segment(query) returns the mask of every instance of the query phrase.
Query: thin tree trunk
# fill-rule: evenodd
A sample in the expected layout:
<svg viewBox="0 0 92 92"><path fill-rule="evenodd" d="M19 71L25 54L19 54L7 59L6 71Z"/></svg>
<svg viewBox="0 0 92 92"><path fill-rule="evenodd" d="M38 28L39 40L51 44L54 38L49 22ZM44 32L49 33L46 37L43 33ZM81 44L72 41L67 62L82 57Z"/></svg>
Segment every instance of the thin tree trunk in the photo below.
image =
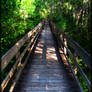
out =
<svg viewBox="0 0 92 92"><path fill-rule="evenodd" d="M83 8L81 11L80 17L78 22L79 23L77 24L82 23L83 15Z"/></svg>

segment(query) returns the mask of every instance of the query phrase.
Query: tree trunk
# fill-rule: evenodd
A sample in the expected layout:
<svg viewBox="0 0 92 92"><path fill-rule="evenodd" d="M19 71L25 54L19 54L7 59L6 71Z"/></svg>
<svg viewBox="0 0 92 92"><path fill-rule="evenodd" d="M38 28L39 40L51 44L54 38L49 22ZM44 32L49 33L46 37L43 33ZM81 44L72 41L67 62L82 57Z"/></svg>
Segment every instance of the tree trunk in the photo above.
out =
<svg viewBox="0 0 92 92"><path fill-rule="evenodd" d="M82 23L83 15L83 8L81 11L80 17L78 22L79 23L77 24Z"/></svg>
<svg viewBox="0 0 92 92"><path fill-rule="evenodd" d="M89 14L88 19L88 30L89 34L90 46L90 52L91 50L92 44L91 43L92 39L91 35L92 37L92 24L91 26L92 22L92 11L91 13L92 7L92 0L89 0L88 11L88 16Z"/></svg>

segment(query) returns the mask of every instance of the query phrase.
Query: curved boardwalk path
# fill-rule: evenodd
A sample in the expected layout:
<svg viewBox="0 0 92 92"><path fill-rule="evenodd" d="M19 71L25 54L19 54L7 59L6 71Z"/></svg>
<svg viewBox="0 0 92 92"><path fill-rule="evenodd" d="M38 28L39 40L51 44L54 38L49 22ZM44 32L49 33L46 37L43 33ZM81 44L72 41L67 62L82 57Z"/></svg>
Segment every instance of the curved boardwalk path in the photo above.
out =
<svg viewBox="0 0 92 92"><path fill-rule="evenodd" d="M44 28L41 33L40 38L39 36L38 41L34 50L30 57L28 62L21 76L15 89L15 92L80 92L79 88L76 83L76 82L72 76L72 72L70 71L69 73L69 66L67 69L64 65L60 57L59 52L56 45L52 34L50 30L50 28L48 24L47 23L44 27Z"/></svg>

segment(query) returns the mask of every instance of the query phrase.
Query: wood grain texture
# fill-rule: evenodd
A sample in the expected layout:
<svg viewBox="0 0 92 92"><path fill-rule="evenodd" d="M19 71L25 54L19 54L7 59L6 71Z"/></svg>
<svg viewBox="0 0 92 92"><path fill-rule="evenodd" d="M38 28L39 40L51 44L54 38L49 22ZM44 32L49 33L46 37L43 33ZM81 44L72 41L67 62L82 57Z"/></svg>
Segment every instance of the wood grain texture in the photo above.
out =
<svg viewBox="0 0 92 92"><path fill-rule="evenodd" d="M73 76L72 75L71 69L69 67L65 67L62 60L61 60L58 49L57 48L56 44L53 38L53 36L48 25L48 23L47 23L42 31L42 32L39 38L38 37L38 41L35 50L34 48L34 52L32 53L30 58L26 66L23 71L21 76L14 90L14 92L80 92L80 90Z"/></svg>

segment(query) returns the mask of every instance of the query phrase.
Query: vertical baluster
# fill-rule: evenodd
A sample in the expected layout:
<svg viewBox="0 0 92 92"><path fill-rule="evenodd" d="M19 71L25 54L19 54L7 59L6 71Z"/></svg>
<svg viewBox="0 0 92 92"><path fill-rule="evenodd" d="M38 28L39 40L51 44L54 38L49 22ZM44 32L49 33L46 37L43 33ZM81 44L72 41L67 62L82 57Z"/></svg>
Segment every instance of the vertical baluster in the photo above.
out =
<svg viewBox="0 0 92 92"><path fill-rule="evenodd" d="M34 36L33 34L31 38L27 40L28 45L29 44L31 40ZM31 48L29 46L27 50L30 51Z"/></svg>
<svg viewBox="0 0 92 92"><path fill-rule="evenodd" d="M74 52L74 57L77 62L78 60L78 56L76 52ZM74 68L73 66L75 74L77 74L77 70L78 72L77 67L74 63Z"/></svg>
<svg viewBox="0 0 92 92"><path fill-rule="evenodd" d="M63 34L61 32L60 38L63 43ZM62 49L63 51L63 44L60 44Z"/></svg>
<svg viewBox="0 0 92 92"><path fill-rule="evenodd" d="M67 41L65 37L64 40L64 46L65 44L64 49L64 54L67 55L67 51L66 46L67 48Z"/></svg>

